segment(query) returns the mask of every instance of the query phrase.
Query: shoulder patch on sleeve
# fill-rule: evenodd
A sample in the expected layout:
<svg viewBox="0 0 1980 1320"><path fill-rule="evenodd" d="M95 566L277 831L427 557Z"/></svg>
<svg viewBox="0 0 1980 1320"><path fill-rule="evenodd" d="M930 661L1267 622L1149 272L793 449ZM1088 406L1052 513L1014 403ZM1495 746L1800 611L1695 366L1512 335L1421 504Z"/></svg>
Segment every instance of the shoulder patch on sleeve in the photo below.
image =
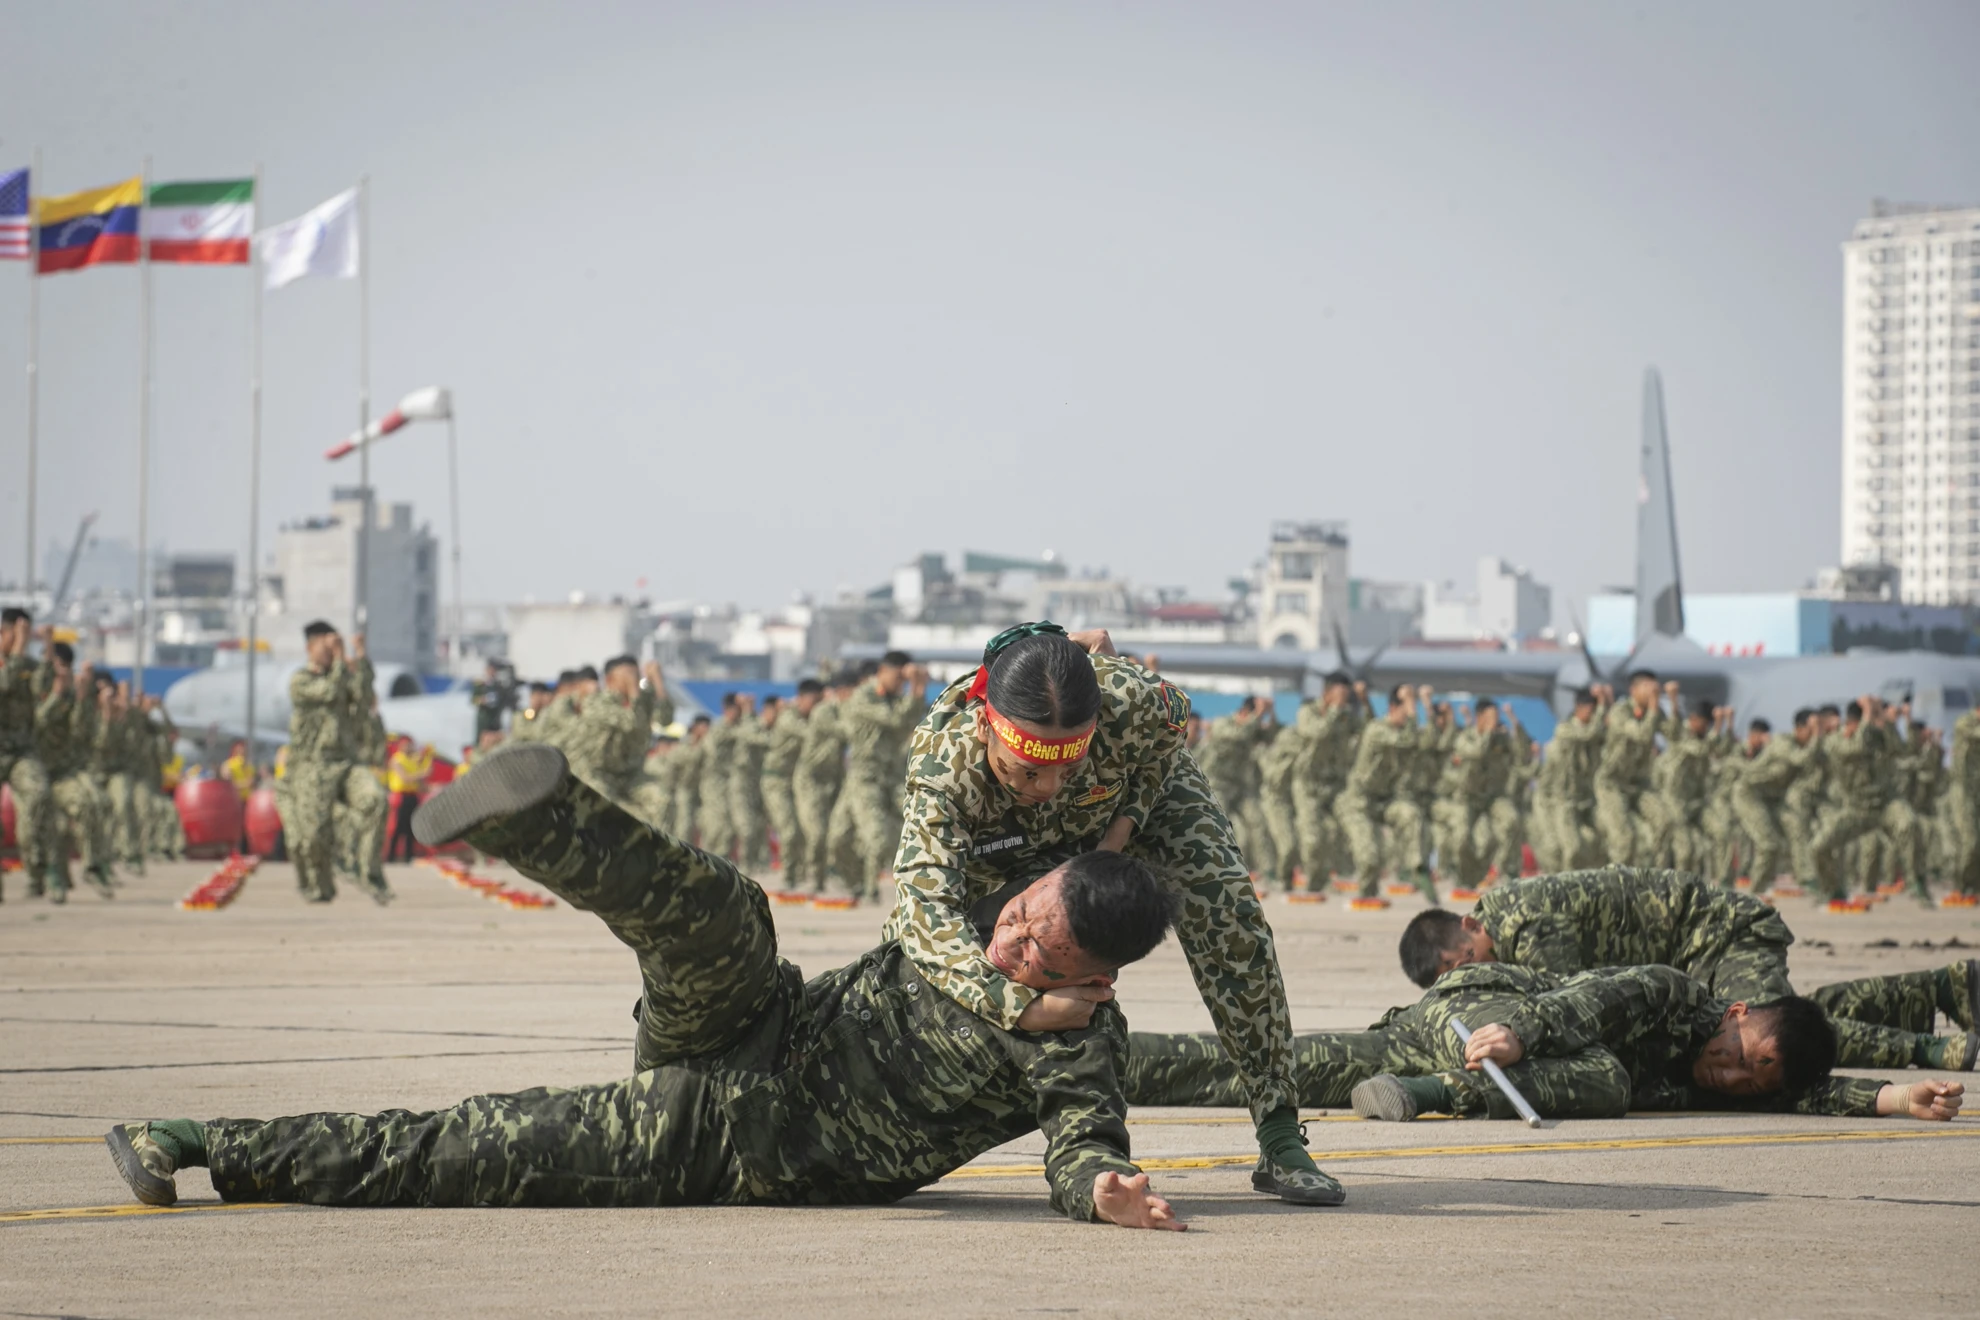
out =
<svg viewBox="0 0 1980 1320"><path fill-rule="evenodd" d="M1165 722L1172 731L1184 731L1188 721L1190 712L1190 700L1183 691L1165 680L1157 680L1158 694L1163 706Z"/></svg>

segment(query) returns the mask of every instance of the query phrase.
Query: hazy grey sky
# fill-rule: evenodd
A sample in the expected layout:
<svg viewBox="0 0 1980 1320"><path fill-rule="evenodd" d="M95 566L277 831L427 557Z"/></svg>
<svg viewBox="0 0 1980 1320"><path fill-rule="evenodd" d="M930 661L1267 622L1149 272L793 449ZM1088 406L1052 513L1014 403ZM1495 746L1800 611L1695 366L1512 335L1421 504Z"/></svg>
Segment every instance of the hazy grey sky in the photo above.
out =
<svg viewBox="0 0 1980 1320"><path fill-rule="evenodd" d="M1360 576L1466 578L1482 553L1520 560L1572 598L1630 575L1639 376L1653 362L1665 372L1685 569L1693 590L1794 587L1838 554L1840 243L1872 197L1980 201L1980 5L626 4L99 4L19 5L0 51L0 168L44 148L46 191L70 191L132 175L148 150L160 180L265 171L263 223L294 215L369 173L373 181L374 394L379 408L422 384L451 385L461 413L469 599L628 591L778 604L794 590L870 584L921 549L1040 551L1210 593L1257 557L1272 517L1348 518ZM158 270L154 529L177 549L244 548L248 275L240 269ZM135 520L136 276L110 268L44 280L41 527L62 538L94 507L104 535L130 535ZM333 474L319 454L355 421L355 287L308 282L268 296L265 527L324 509ZM24 280L0 265L0 520L19 527ZM444 433L404 431L376 453L376 483L445 530ZM20 532L0 529L0 576L19 572Z"/></svg>

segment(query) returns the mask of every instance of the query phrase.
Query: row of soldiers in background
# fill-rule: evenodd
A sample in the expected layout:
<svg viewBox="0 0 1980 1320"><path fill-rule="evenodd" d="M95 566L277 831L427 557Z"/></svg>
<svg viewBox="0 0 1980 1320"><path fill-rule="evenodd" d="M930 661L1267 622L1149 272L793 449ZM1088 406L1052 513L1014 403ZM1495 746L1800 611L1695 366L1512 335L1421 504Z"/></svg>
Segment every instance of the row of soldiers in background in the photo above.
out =
<svg viewBox="0 0 1980 1320"><path fill-rule="evenodd" d="M1297 868L1316 888L1327 875L1353 875L1369 898L1386 872L1413 883L1435 902L1430 860L1457 889L1474 889L1491 874L1518 876L1526 846L1543 872L1620 865L1689 869L1729 885L1744 873L1762 893L1788 871L1828 899L1846 896L1852 876L1867 891L1902 875L1921 899L1935 880L1980 895L1980 718L1970 710L1955 725L1950 759L1936 732L1873 697L1797 715L1792 733L1777 735L1760 719L1738 740L1730 709L1682 701L1676 686L1642 670L1630 676L1624 701L1605 685L1584 689L1544 750L1497 704L1481 699L1466 720L1427 688L1395 687L1382 717L1372 716L1365 686L1334 673L1288 728L1279 726L1269 698L1251 698L1203 730L1197 755L1230 814L1254 872L1267 884L1292 889Z"/></svg>
<svg viewBox="0 0 1980 1320"><path fill-rule="evenodd" d="M855 896L875 897L898 847L909 738L925 710L927 673L904 653L892 651L878 661L800 684L793 699L727 692L718 716L696 715L681 737L652 738L655 730L673 724L674 708L658 666L623 655L607 662L602 672L587 667L560 675L554 688L532 683L527 708L517 713L508 734L512 741L547 741L566 753L575 775L650 823L758 874L770 868L770 834L776 834L785 888L823 893L835 884Z"/></svg>
<svg viewBox="0 0 1980 1320"><path fill-rule="evenodd" d="M155 696L132 699L129 686L86 664L76 666L73 648L46 628L35 630L28 612L10 606L0 618L0 780L10 787L16 811L15 832L30 895L64 903L71 886L70 855L80 854L85 879L106 898L114 895L113 865L118 862L141 874L147 856L182 857L186 838L170 795L184 766L175 749L177 733ZM39 660L29 654L35 640L42 644Z"/></svg>

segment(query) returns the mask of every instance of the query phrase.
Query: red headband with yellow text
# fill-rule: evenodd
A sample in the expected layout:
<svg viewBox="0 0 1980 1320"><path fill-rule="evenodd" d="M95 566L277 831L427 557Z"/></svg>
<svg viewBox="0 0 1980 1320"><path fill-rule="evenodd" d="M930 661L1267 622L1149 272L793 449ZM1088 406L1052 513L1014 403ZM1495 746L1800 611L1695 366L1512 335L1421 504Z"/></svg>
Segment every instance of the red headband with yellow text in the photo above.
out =
<svg viewBox="0 0 1980 1320"><path fill-rule="evenodd" d="M971 698L982 700L984 717L999 740L1013 755L1028 763L1043 766L1064 766L1083 760L1090 750L1094 729L1068 738L1046 738L1019 728L996 710L987 697L987 667L980 667L968 691Z"/></svg>

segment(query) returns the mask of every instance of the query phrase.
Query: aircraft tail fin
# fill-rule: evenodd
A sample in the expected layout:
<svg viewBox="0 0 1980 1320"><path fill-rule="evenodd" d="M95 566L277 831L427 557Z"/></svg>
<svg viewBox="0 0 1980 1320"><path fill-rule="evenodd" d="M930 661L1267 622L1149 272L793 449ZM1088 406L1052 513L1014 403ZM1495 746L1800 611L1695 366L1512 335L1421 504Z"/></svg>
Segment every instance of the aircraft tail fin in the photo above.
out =
<svg viewBox="0 0 1980 1320"><path fill-rule="evenodd" d="M1684 633L1684 614L1675 515L1661 379L1654 366L1645 372L1640 460L1639 513L1635 594L1635 639L1639 644L1653 634L1677 638Z"/></svg>

